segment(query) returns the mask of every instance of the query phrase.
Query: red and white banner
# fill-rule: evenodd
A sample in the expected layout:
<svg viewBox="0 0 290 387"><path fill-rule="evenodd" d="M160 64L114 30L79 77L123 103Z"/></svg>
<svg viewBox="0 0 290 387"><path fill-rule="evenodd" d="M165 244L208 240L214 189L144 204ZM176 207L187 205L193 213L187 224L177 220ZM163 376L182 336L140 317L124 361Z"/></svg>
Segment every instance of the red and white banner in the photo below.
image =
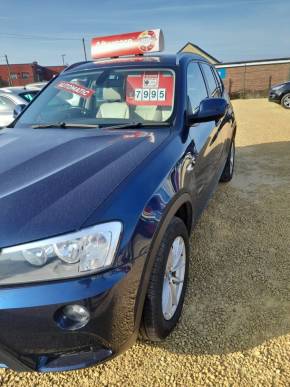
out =
<svg viewBox="0 0 290 387"><path fill-rule="evenodd" d="M138 32L134 32L125 34L93 38L91 44L91 54L93 59L96 59L110 57L115 57L129 55L138 55L151 52L158 52L164 50L164 40L162 30L158 29L155 29Z"/></svg>
<svg viewBox="0 0 290 387"><path fill-rule="evenodd" d="M62 81L61 81L57 83L55 87L58 89L63 90L70 93L75 94L86 99L90 98L95 92L93 89L90 89L78 84L70 82Z"/></svg>

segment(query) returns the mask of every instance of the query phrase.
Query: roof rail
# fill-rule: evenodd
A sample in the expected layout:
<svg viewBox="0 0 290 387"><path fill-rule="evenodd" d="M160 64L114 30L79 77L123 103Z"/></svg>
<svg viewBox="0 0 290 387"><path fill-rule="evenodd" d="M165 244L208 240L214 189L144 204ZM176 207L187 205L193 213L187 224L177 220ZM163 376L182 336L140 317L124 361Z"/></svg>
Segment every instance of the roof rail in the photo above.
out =
<svg viewBox="0 0 290 387"><path fill-rule="evenodd" d="M193 59L207 61L206 58L200 55L194 53L178 51L176 55L176 65L179 65L181 59L185 57Z"/></svg>
<svg viewBox="0 0 290 387"><path fill-rule="evenodd" d="M74 68L78 66L84 64L92 62L90 61L79 61L81 62L77 62L65 68L62 72L65 72Z"/></svg>

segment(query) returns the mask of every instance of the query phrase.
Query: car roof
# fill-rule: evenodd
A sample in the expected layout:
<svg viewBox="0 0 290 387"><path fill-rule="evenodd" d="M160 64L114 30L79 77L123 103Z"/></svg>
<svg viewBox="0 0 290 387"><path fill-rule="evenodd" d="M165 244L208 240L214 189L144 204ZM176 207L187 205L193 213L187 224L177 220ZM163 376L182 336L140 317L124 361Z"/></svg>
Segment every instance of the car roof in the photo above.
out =
<svg viewBox="0 0 290 387"><path fill-rule="evenodd" d="M39 82L31 83L26 85L26 89L28 89L30 91L34 91L38 90L38 91L42 89L48 82L49 81L44 81L46 82Z"/></svg>
<svg viewBox="0 0 290 387"><path fill-rule="evenodd" d="M99 60L93 61L79 62L72 65L63 71L63 73L68 73L78 71L92 70L94 69L106 67L125 67L129 68L140 67L148 67L148 65L154 65L154 67L175 67L179 66L183 62L187 62L193 60L197 60L201 61L208 62L204 57L194 54L188 53L176 53L178 54L164 55L152 55L140 56L122 57L110 58Z"/></svg>
<svg viewBox="0 0 290 387"><path fill-rule="evenodd" d="M25 85L27 86L24 87L28 88L40 85L43 86L41 85L45 85L49 82L47 81L44 81L40 82L36 82Z"/></svg>

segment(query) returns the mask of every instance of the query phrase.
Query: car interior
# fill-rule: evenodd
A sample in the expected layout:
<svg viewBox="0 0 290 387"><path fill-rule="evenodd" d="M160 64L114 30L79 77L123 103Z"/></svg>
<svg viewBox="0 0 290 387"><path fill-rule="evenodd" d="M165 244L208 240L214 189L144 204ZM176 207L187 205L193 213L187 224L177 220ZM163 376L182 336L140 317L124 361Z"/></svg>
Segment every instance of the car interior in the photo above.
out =
<svg viewBox="0 0 290 387"><path fill-rule="evenodd" d="M120 74L116 75L111 73L106 79L98 79L90 82L86 82L82 79L74 79L70 82L88 87L95 90L95 94L86 100L76 95L63 91L58 92L58 97L67 102L69 106L74 107L74 111L73 116L76 117L76 108L81 108L87 118L91 118L96 117L97 119L110 120L127 120L141 122L151 121L152 122L165 122L170 118L173 108L172 106L159 106L157 100L155 105L136 105L128 104L126 100L126 75Z"/></svg>
<svg viewBox="0 0 290 387"><path fill-rule="evenodd" d="M76 75L55 80L54 87L46 89L32 105L30 111L32 116L27 118L29 122L34 122L43 124L64 122L97 125L107 125L130 122L152 123L165 122L169 120L173 111L174 100L173 80L171 80L170 87L166 88L168 78L172 78L172 74L169 75L167 70L163 73L155 71L156 77L162 74L163 82L158 81L157 86L150 88L144 86L144 71L106 71L101 72ZM136 99L136 90L149 93L155 92L154 99L149 97L139 100ZM128 84L128 74L139 86ZM81 92L90 93L83 97ZM145 75L150 76L153 72L152 70ZM169 99L165 100L168 92Z"/></svg>

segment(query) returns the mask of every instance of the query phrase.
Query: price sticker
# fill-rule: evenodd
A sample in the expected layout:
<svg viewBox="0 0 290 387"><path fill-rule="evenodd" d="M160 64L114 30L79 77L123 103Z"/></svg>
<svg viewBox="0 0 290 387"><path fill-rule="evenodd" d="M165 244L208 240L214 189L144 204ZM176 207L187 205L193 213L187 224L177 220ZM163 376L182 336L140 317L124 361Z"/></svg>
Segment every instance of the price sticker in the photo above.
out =
<svg viewBox="0 0 290 387"><path fill-rule="evenodd" d="M141 102L144 101L166 101L166 89L162 88L158 89L138 88L136 88L134 93L134 97L135 101Z"/></svg>

